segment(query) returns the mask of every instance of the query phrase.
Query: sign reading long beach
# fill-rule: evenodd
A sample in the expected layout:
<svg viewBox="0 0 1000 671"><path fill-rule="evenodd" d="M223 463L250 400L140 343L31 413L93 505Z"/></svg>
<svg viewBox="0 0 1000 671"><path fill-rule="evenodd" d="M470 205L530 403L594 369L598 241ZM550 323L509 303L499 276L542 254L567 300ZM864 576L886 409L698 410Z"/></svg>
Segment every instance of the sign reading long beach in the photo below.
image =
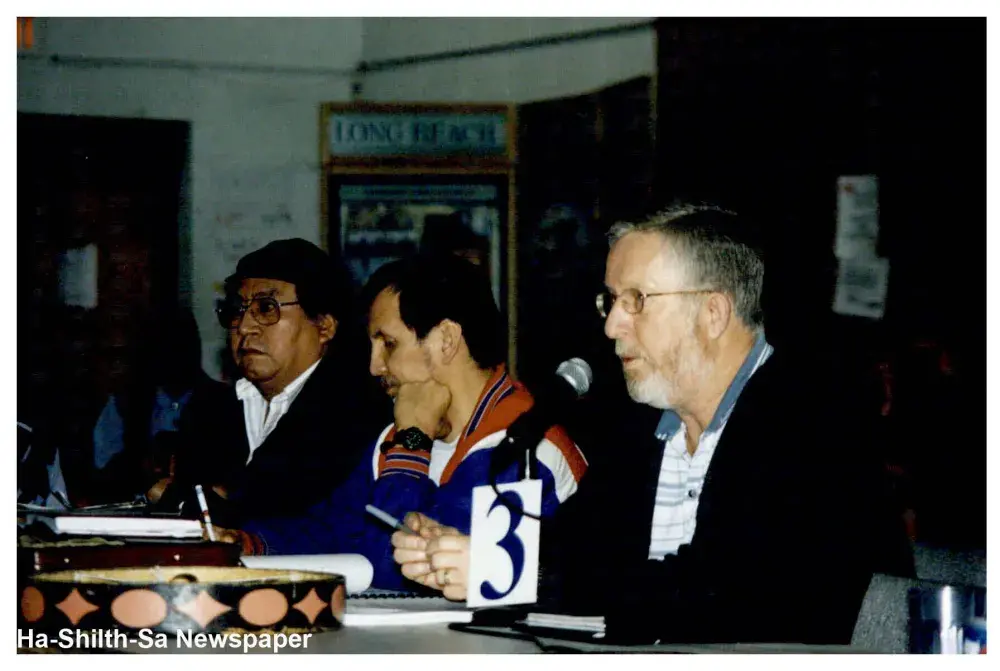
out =
<svg viewBox="0 0 1000 671"><path fill-rule="evenodd" d="M507 148L506 118L503 113L453 114L372 114L354 112L332 114L328 120L328 138L330 155L334 157L356 156L445 156L455 154L469 154L479 156L502 156Z"/></svg>

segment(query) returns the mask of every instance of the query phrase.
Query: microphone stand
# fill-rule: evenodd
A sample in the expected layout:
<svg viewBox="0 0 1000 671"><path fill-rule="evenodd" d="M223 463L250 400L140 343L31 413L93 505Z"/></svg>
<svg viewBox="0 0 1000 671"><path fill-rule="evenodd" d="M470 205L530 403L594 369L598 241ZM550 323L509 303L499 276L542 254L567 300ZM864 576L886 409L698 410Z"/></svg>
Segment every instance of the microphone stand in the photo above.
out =
<svg viewBox="0 0 1000 671"><path fill-rule="evenodd" d="M543 440L548 427L539 426L545 422L531 420L531 416L524 414L513 423L503 441L495 447L491 456L490 471L490 483L498 499L509 509L531 519L541 520L541 516L530 513L513 503L498 489L497 480L501 473L516 463L518 467L518 481L530 478L539 479L539 467L537 455L538 444Z"/></svg>

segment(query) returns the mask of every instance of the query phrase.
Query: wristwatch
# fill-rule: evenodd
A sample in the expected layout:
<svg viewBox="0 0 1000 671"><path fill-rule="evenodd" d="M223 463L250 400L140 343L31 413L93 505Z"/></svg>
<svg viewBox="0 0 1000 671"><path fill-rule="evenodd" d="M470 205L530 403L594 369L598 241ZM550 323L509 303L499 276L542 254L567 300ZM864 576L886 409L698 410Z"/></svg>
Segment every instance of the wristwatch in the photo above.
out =
<svg viewBox="0 0 1000 671"><path fill-rule="evenodd" d="M394 436L391 440L385 441L381 447L382 451L385 452L393 446L398 445L409 451L424 451L429 452L433 444L433 440L417 427L410 427L396 432Z"/></svg>

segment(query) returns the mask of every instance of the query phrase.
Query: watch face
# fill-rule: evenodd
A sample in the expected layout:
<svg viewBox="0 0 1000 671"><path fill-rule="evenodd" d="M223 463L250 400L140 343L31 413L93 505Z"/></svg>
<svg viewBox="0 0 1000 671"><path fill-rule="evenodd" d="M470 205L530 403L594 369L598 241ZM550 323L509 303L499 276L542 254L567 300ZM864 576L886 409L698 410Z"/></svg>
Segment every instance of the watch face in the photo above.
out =
<svg viewBox="0 0 1000 671"><path fill-rule="evenodd" d="M414 451L417 450L426 450L430 448L431 441L423 432L416 428L411 427L398 433L396 437L399 443L408 450Z"/></svg>

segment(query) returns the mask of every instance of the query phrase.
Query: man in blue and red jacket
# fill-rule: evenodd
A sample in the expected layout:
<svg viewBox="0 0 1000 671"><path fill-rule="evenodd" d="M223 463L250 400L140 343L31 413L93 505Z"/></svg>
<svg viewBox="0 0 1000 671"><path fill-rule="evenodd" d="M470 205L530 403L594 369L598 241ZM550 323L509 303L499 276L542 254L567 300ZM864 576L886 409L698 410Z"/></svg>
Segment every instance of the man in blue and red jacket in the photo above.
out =
<svg viewBox="0 0 1000 671"><path fill-rule="evenodd" d="M243 528L246 547L269 554L361 553L375 566L374 588L401 588L406 582L392 557L391 529L365 512L369 503L399 518L412 511L421 512L468 534L469 530L473 488L490 483L490 465L493 449L504 440L508 426L534 403L529 391L509 377L504 364L505 332L485 273L463 259L448 256L415 258L382 266L364 289L368 305L368 332L371 343L370 374L379 378L394 402L394 422L375 440L370 453L343 485L301 517L250 521ZM549 429L537 450L537 477L543 481L542 514L547 517L574 492L588 465L582 453L560 427ZM513 482L519 478L517 463L500 472L497 483Z"/></svg>

